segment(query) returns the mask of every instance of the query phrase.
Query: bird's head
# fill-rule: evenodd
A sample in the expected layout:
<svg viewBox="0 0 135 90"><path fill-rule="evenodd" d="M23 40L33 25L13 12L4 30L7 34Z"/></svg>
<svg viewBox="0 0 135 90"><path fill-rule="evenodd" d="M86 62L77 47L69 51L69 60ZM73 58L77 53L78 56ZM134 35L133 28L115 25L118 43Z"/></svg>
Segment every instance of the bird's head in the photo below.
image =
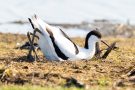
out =
<svg viewBox="0 0 135 90"><path fill-rule="evenodd" d="M89 43L95 42L95 43L100 41L102 36L100 32L97 30L93 30L89 32L86 37L85 42L85 48L88 48Z"/></svg>

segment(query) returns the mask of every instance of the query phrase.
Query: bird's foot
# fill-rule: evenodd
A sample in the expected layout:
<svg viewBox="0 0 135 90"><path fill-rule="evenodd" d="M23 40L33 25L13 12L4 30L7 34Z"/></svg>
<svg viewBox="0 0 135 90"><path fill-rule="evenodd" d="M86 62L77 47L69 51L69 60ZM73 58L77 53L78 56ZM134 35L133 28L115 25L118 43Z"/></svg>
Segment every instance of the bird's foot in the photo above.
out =
<svg viewBox="0 0 135 90"><path fill-rule="evenodd" d="M35 59L30 53L29 55L28 53L27 58L29 62L34 62L35 60Z"/></svg>

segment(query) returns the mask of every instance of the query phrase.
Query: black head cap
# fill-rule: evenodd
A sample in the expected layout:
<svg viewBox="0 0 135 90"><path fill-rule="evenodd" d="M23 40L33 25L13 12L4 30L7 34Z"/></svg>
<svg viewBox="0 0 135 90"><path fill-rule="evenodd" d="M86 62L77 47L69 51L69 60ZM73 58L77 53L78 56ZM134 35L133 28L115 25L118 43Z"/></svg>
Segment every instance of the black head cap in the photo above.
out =
<svg viewBox="0 0 135 90"><path fill-rule="evenodd" d="M86 39L88 36L88 38L92 35L94 35L98 37L99 38L103 37L102 36L100 32L96 30L92 30L94 31L91 31L88 33Z"/></svg>

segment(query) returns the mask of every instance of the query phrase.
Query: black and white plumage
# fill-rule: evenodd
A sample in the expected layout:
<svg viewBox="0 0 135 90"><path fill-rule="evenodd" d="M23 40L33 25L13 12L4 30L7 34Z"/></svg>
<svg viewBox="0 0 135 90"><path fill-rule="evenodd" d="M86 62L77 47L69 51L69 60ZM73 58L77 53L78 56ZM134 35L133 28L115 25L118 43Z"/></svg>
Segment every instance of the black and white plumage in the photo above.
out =
<svg viewBox="0 0 135 90"><path fill-rule="evenodd" d="M73 42L62 30L56 27L50 25L46 23L35 15L35 16L30 19L29 20L32 25L33 28L36 28L40 31L36 33L36 37L37 36L39 37L38 42L39 46L41 49L41 50L45 56L48 60L61 60L59 61L66 60L73 60L86 59L90 59L95 55L96 49L96 42L99 42L101 37L100 31L99 33L97 30L90 31L87 35L85 41L85 45L84 47L80 47Z"/></svg>

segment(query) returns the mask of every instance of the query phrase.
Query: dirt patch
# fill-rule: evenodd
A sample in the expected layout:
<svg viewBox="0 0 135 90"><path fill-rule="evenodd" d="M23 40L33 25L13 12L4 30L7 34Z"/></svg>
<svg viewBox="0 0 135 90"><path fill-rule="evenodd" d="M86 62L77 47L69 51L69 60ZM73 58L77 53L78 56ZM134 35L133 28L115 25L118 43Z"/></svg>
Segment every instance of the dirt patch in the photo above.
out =
<svg viewBox="0 0 135 90"><path fill-rule="evenodd" d="M100 59L98 60L94 58L92 60L74 61L67 61L61 62L51 61L47 61L44 57L43 55L39 50L38 53L40 60L32 63L28 62L26 56L28 52L27 50L23 50L15 49L16 48L18 43L23 44L21 43L26 43L24 42L28 40L27 39L25 35L9 34L2 34L1 32L0 37L0 73L1 83L5 83L22 84L27 84L46 86L44 85L51 86L62 86L66 85L68 80L73 79L77 80L77 83L83 83L80 85L87 85L94 86L98 85L107 86L113 86L114 81L115 82L123 76L121 75L125 75L131 70L135 67L135 39L127 38L117 38L109 37L103 38L106 42L111 43L114 41L117 41L117 46L119 47L118 51L112 51L110 55L109 55L107 59L103 60ZM74 38L73 41L81 46L85 45L84 44L84 39L78 38ZM106 46L102 45L102 49Z"/></svg>

